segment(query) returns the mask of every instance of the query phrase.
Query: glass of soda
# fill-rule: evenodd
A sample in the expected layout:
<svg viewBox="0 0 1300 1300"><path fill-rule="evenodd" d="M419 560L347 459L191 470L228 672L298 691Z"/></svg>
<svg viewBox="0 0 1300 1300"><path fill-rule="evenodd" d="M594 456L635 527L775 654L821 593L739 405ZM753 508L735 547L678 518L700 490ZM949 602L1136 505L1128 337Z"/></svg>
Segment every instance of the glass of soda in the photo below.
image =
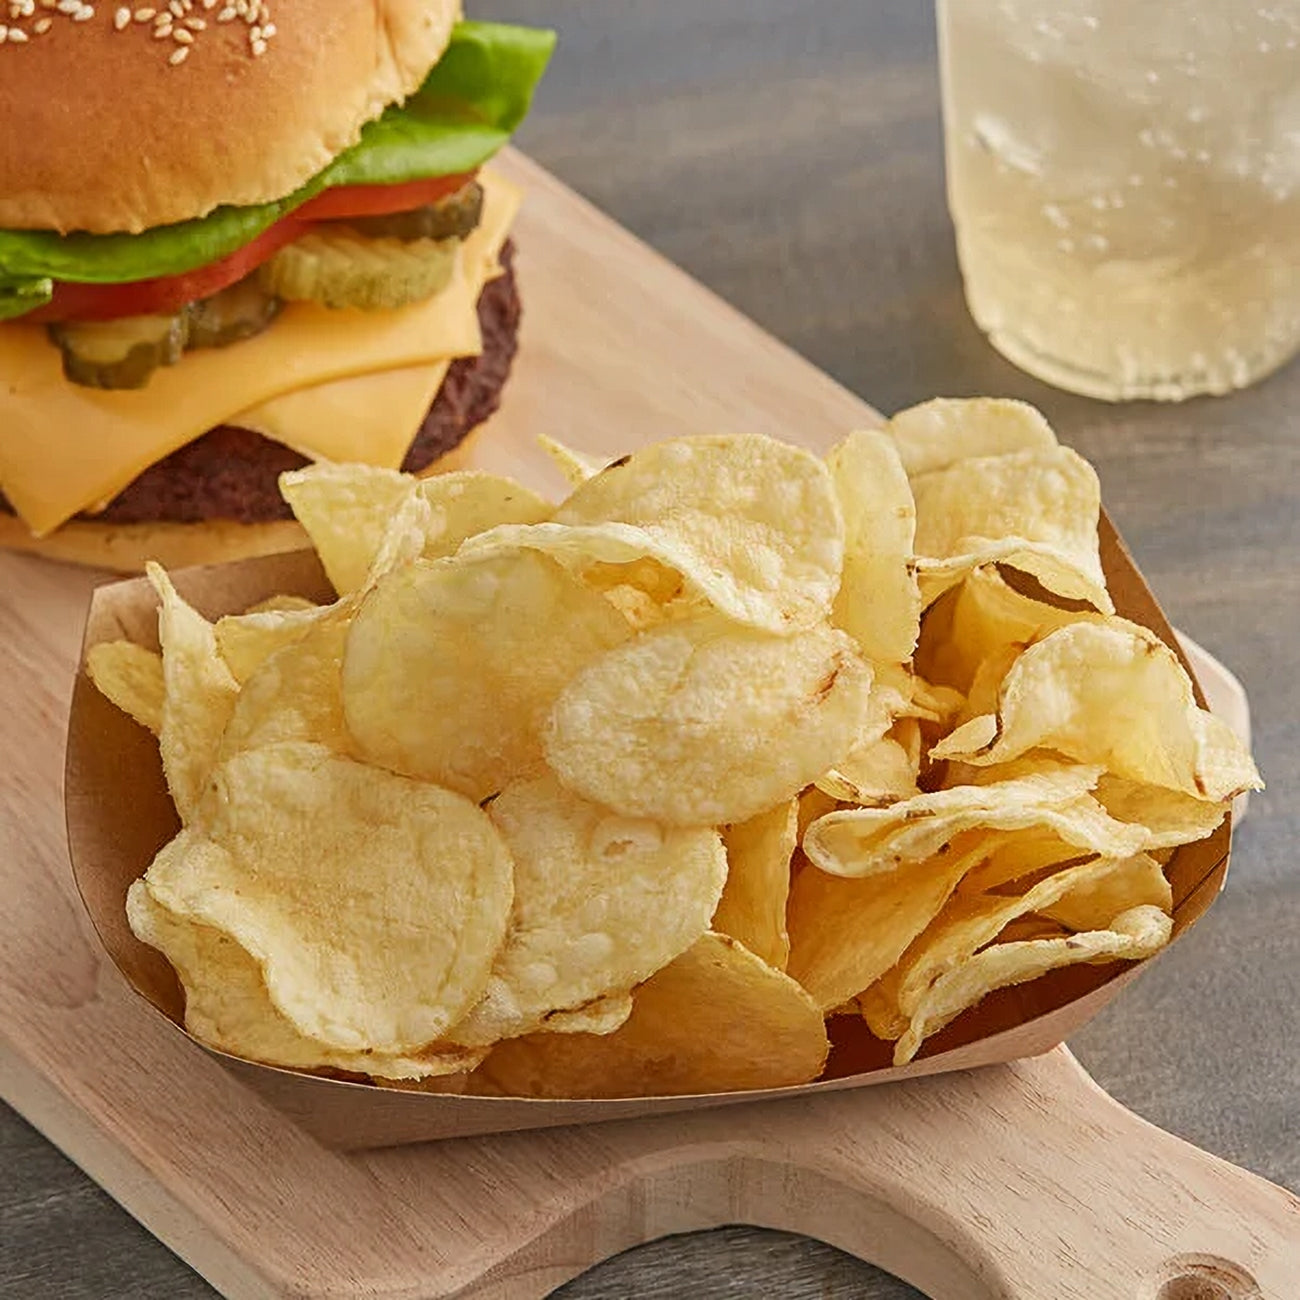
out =
<svg viewBox="0 0 1300 1300"><path fill-rule="evenodd" d="M1103 399L1179 399L1246 386L1300 352L1300 0L1166 0L1158 5L1125 0L937 0L948 193L969 310L995 347L1018 367L1060 388Z"/></svg>

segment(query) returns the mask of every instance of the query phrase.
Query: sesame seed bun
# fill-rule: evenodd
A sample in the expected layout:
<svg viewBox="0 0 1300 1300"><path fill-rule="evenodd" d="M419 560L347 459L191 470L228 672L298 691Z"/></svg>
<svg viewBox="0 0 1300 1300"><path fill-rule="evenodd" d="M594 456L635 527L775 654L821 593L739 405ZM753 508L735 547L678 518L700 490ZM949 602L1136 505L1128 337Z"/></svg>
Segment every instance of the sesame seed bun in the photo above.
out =
<svg viewBox="0 0 1300 1300"><path fill-rule="evenodd" d="M281 197L297 188L357 140L362 125L414 91L444 51L461 0L174 0L138 0L128 8L112 1L61 0L57 8L31 3L31 13L5 22L0 67L0 227L132 233L205 214L220 204L252 205Z"/></svg>

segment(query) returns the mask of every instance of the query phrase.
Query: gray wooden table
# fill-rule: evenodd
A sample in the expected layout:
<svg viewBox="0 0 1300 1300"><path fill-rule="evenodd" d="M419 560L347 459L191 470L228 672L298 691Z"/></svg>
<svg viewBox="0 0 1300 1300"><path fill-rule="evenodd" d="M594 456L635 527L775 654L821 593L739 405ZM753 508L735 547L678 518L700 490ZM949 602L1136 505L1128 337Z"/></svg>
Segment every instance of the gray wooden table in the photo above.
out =
<svg viewBox="0 0 1300 1300"><path fill-rule="evenodd" d="M1254 705L1257 757L1269 782L1239 839L1227 893L1193 934L1076 1039L1075 1050L1102 1085L1149 1120L1300 1192L1300 876L1296 864L1300 725L1300 363L1239 396L1178 406L1108 406L1054 392L1013 370L986 345L965 314L944 200L933 21L924 0L602 0L482 0L474 15L558 25L562 44L520 143L541 162L751 316L886 412L935 394L1010 394L1038 403L1063 435L1097 465L1108 505L1175 622L1229 664L1245 682ZM176 1300L213 1292L11 1112L0 1113L0 1296L26 1300ZM648 1297L901 1300L919 1293L825 1246L776 1234L738 1228L657 1242L600 1266L557 1293L567 1300Z"/></svg>

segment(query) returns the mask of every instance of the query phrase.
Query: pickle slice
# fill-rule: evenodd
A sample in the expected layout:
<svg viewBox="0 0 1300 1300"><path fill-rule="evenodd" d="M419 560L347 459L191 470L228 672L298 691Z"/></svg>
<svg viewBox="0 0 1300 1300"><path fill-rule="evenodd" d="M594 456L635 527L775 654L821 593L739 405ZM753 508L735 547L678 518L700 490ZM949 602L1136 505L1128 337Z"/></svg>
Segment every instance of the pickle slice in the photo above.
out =
<svg viewBox="0 0 1300 1300"><path fill-rule="evenodd" d="M107 389L137 389L143 387L156 367L176 364L182 356L188 338L188 320L185 311L173 315L137 316L101 322L66 322L48 326L49 334L61 350L64 374L70 381L84 386Z"/></svg>
<svg viewBox="0 0 1300 1300"><path fill-rule="evenodd" d="M202 347L220 347L253 336L268 326L284 305L261 286L255 274L249 276L216 294L193 303L173 315L141 315L100 322L65 322L48 326L50 337L61 349L65 378L83 386L110 389L137 389L146 385L155 368L176 364L186 350Z"/></svg>
<svg viewBox="0 0 1300 1300"><path fill-rule="evenodd" d="M369 239L345 228L320 227L311 230L276 254L258 270L259 283L266 292L287 300L318 302L330 308L393 309L430 297L445 288L453 274L459 239L401 241L394 239Z"/></svg>
<svg viewBox="0 0 1300 1300"><path fill-rule="evenodd" d="M454 193L437 202L402 212L370 217L349 218L338 223L370 238L385 238L402 240L464 238L476 228L481 219L483 203L483 188L476 182L470 182Z"/></svg>
<svg viewBox="0 0 1300 1300"><path fill-rule="evenodd" d="M282 300L268 293L262 286L255 275L250 275L214 295L190 305L187 348L220 347L254 336L266 328L282 309Z"/></svg>

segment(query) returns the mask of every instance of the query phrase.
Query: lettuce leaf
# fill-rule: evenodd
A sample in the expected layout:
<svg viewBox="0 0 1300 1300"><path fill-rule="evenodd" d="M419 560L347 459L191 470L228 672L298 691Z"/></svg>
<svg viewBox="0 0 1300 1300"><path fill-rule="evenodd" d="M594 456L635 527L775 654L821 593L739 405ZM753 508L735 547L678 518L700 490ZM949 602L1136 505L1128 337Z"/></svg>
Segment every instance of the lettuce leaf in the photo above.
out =
<svg viewBox="0 0 1300 1300"><path fill-rule="evenodd" d="M546 30L466 20L455 26L447 49L418 91L402 104L392 106L362 129L360 140L304 186L278 201L247 207L222 206L203 217L132 234L58 234L50 231L0 230L0 320L22 315L50 301L54 281L120 283L183 273L232 253L322 190L336 186L397 184L475 169L500 149L524 117L555 44L555 33Z"/></svg>

